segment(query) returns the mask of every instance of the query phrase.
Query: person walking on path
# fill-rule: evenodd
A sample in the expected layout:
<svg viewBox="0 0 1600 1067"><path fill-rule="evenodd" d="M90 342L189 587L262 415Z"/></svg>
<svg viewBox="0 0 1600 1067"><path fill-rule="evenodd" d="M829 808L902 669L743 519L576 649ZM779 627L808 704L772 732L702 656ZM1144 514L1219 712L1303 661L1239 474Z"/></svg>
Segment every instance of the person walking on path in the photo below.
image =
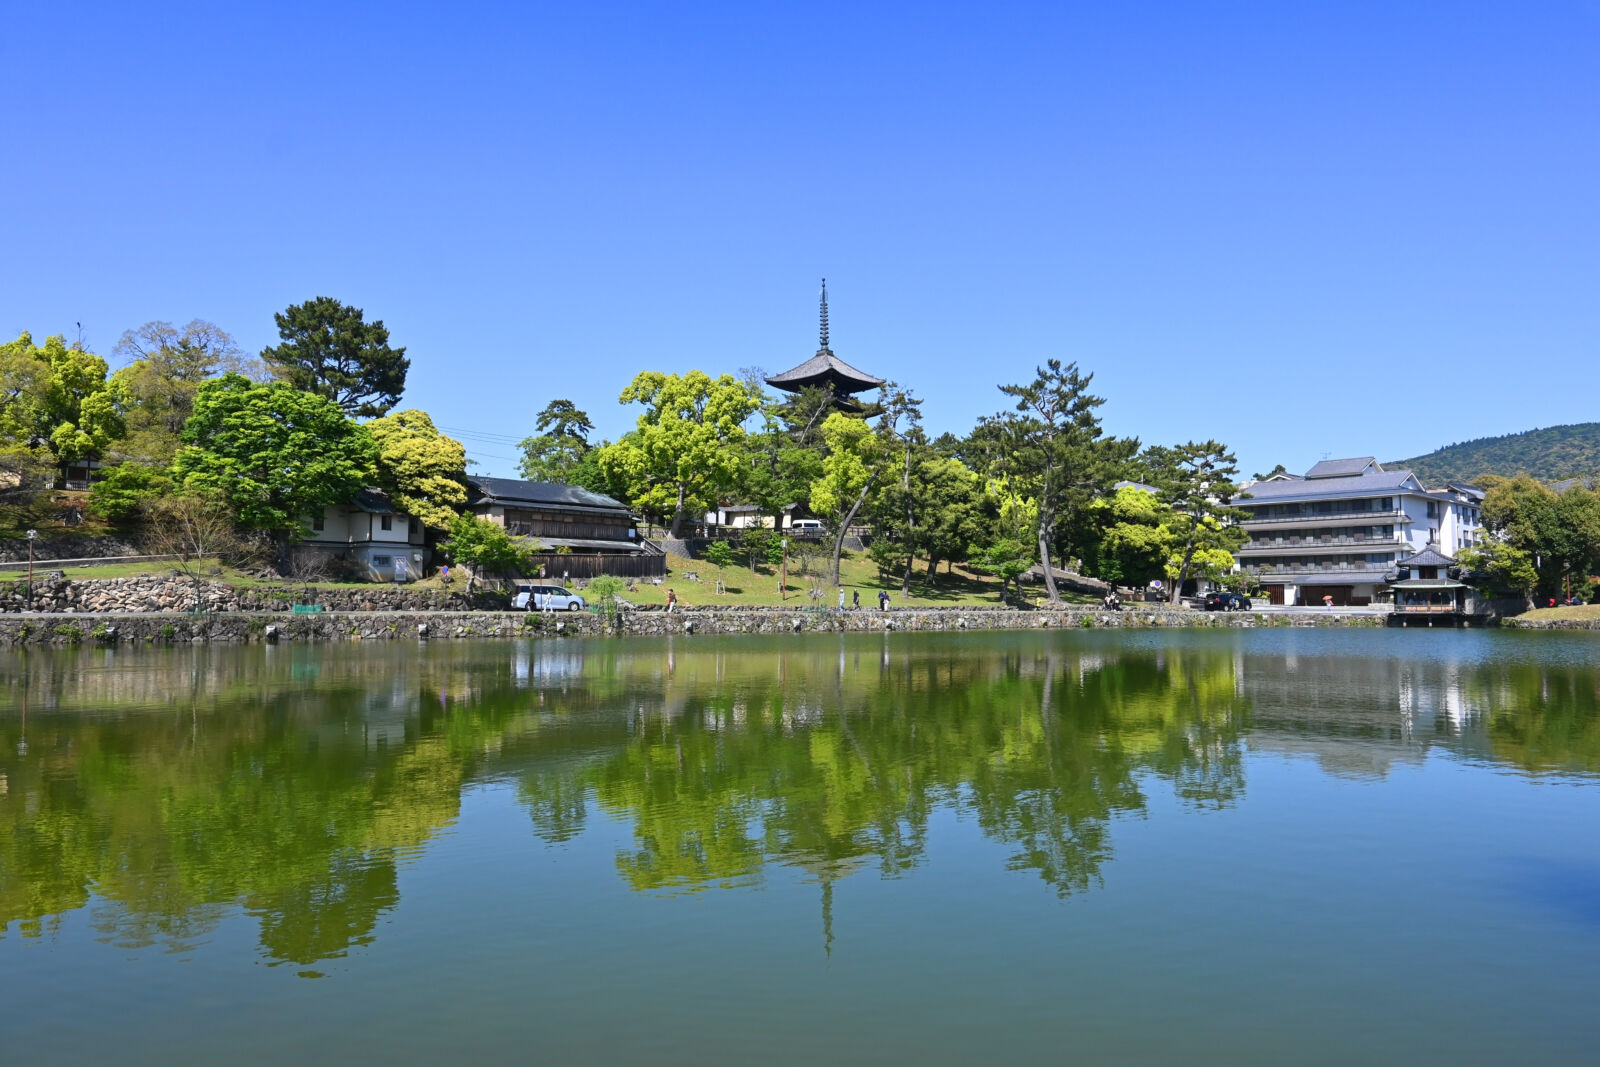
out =
<svg viewBox="0 0 1600 1067"><path fill-rule="evenodd" d="M669 589L667 596L667 603L666 610L669 614L674 611L677 601L675 590Z"/></svg>
<svg viewBox="0 0 1600 1067"><path fill-rule="evenodd" d="M859 611L860 607L859 589L852 591L852 610Z"/></svg>
<svg viewBox="0 0 1600 1067"><path fill-rule="evenodd" d="M1327 609L1332 611L1333 605L1333 596L1330 594L1325 594L1322 598Z"/></svg>
<svg viewBox="0 0 1600 1067"><path fill-rule="evenodd" d="M878 595L880 611L888 611L890 598L886 590L881 590Z"/></svg>
<svg viewBox="0 0 1600 1067"><path fill-rule="evenodd" d="M844 612L846 605L846 593L842 586L839 588L839 611Z"/></svg>

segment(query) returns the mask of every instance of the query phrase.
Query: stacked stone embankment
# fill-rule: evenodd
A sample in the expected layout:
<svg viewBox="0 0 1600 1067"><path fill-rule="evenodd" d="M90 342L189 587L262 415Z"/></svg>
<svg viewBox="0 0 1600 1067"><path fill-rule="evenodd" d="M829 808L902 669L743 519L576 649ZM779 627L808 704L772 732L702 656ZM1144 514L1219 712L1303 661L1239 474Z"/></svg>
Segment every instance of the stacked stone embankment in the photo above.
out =
<svg viewBox="0 0 1600 1067"><path fill-rule="evenodd" d="M218 581L169 575L156 575L113 579L34 579L31 610L39 612L117 614L202 611L225 612L289 611L297 603L317 603L329 611L459 611L505 609L508 605L507 594L491 590L469 594L378 585L355 587L315 588L281 585L237 587ZM0 580L0 614L29 610L25 578Z"/></svg>
<svg viewBox="0 0 1600 1067"><path fill-rule="evenodd" d="M110 537L84 537L68 535L39 536L32 544L34 560L105 558L135 556L146 550L134 542ZM10 538L0 541L0 562L26 561L29 557L29 542L24 538Z"/></svg>
<svg viewBox="0 0 1600 1067"><path fill-rule="evenodd" d="M767 608L624 612L615 622L602 614L495 611L355 611L309 615L228 612L196 615L126 614L0 615L0 644L93 645L272 642L308 642L480 638L750 634L782 635L827 632L941 632L1055 629L1213 628L1383 626L1382 616L1354 614L1212 613L1143 606L1136 610L1111 611L1086 607L1032 610L940 608L842 612Z"/></svg>

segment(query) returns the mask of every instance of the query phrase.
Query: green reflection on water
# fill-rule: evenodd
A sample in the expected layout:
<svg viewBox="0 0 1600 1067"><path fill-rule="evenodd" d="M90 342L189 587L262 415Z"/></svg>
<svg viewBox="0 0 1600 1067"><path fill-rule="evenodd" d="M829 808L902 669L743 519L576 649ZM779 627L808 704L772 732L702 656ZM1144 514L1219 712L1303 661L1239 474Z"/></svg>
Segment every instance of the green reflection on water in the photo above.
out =
<svg viewBox="0 0 1600 1067"><path fill-rule="evenodd" d="M1115 819L1145 810L1148 791L1160 787L1194 809L1223 809L1243 798L1245 745L1315 756L1332 773L1377 773L1442 743L1463 755L1535 771L1600 769L1596 673L1583 664L1418 662L1381 657L1245 655L1237 641L1141 643L1096 634L665 641L30 653L1 660L8 709L0 719L0 924L27 937L48 936L64 914L90 906L97 929L116 945L190 950L235 908L257 917L261 952L269 961L308 965L372 941L380 917L399 902L398 869L457 818L465 788L509 779L543 842L571 841L600 813L631 828L631 845L616 854L616 872L633 889L687 891L757 884L769 862L799 865L824 885L865 869L890 878L923 862L930 816L953 809L1007 847L1011 868L1033 873L1061 895L1094 889L1113 854Z"/></svg>

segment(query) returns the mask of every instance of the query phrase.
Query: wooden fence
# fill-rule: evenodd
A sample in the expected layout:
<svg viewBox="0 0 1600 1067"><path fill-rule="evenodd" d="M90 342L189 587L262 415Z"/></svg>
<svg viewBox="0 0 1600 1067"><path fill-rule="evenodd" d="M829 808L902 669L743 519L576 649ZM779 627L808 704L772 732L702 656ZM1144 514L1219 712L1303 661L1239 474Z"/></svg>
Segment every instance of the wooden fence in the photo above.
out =
<svg viewBox="0 0 1600 1067"><path fill-rule="evenodd" d="M544 565L546 578L558 580L563 578L586 579L604 575L634 578L664 578L666 574L666 560L664 555L581 554L537 553L531 557L530 575L538 575L539 566Z"/></svg>

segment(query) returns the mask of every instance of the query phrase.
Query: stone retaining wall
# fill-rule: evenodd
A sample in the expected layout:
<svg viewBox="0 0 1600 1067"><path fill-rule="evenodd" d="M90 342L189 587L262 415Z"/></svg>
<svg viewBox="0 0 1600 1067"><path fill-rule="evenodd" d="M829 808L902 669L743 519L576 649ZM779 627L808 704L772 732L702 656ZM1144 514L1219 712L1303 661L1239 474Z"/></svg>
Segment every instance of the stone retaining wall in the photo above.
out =
<svg viewBox="0 0 1600 1067"><path fill-rule="evenodd" d="M42 535L33 542L35 560L99 558L140 555L145 549L129 541L111 537L87 537L67 535L47 536ZM8 538L0 542L0 561L26 561L30 552L26 538Z"/></svg>
<svg viewBox="0 0 1600 1067"><path fill-rule="evenodd" d="M1501 625L1508 628L1532 630L1566 630L1571 631L1600 630L1600 618L1539 620L1516 617L1501 620Z"/></svg>
<svg viewBox="0 0 1600 1067"><path fill-rule="evenodd" d="M363 587L306 589L299 586L269 586L238 588L219 581L195 580L182 576L145 576L115 579L43 580L35 575L32 610L39 612L128 614L189 611L201 606L207 612L287 611L296 603L316 603L331 611L459 611L503 609L508 606L507 594L491 590L471 594L412 589L378 584ZM26 578L0 580L0 614L27 611Z"/></svg>
<svg viewBox="0 0 1600 1067"><path fill-rule="evenodd" d="M595 636L612 632L604 615L577 613L367 611L313 615L223 613L212 615L109 614L0 617L0 645L34 644L83 645L260 642ZM1211 613L1150 607L1117 612L1085 607L1064 607L1058 610L962 609L952 608L846 612L767 609L625 613L620 622L619 633L634 636L797 633L1122 628L1383 627L1383 616L1348 614Z"/></svg>

